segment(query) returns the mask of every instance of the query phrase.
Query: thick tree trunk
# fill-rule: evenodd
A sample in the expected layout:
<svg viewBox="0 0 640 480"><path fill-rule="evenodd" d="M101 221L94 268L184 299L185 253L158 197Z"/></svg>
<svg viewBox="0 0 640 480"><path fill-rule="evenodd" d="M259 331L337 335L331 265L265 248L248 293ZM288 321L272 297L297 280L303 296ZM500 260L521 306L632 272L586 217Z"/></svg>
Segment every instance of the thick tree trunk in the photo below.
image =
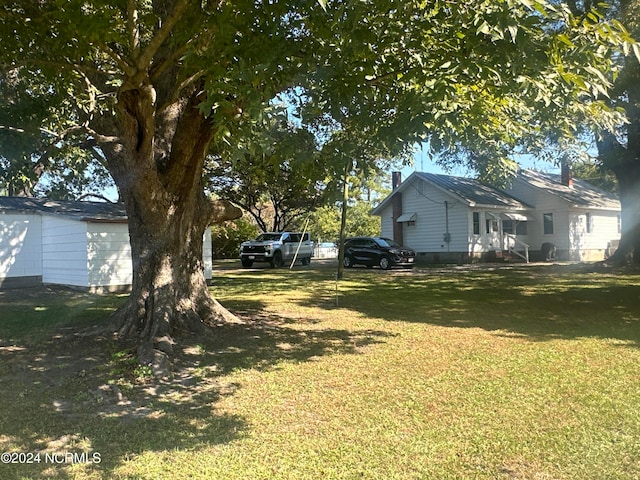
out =
<svg viewBox="0 0 640 480"><path fill-rule="evenodd" d="M617 265L623 265L632 263L640 266L640 161L631 161L625 163L624 168L621 167L614 169L618 181L620 198L622 210L621 213L621 239L617 250L606 262Z"/></svg>
<svg viewBox="0 0 640 480"><path fill-rule="evenodd" d="M195 209L190 208L171 214L167 211L166 222L150 222L142 212L130 212L129 224L134 273L131 296L114 315L117 331L122 336L133 336L145 341L157 342L161 339L172 338L176 333L190 331L201 332L205 327L228 321L234 321L235 317L211 297L204 278L202 254L205 225Z"/></svg>
<svg viewBox="0 0 640 480"><path fill-rule="evenodd" d="M626 142L622 143L613 134L606 134L598 143L599 156L604 165L613 171L617 178L622 209L621 216L621 238L619 246L615 254L607 262L619 265L633 263L640 266L640 65L635 57L631 56L626 59L626 64L618 78L616 87L620 92L624 92L625 101L621 103L625 110L629 122L625 125L626 135ZM633 27L637 16L633 9L637 7L637 2L621 2L622 17L626 26Z"/></svg>
<svg viewBox="0 0 640 480"><path fill-rule="evenodd" d="M228 202L209 200L204 196L201 177L205 157L214 133L214 127L197 108L201 100L196 89L190 97L168 105L159 110L156 105L156 91L148 86L121 88L118 100L118 131L122 133L118 141L102 147L127 210L133 265L133 281L131 296L113 315L114 329L122 337L134 337L140 346L139 356L140 362L157 364L158 355L164 358L172 353L173 337L181 332L201 332L208 327L224 322L238 320L210 296L204 277L202 256L204 231L210 224L240 217L242 212ZM164 374L163 368L158 367L157 373Z"/></svg>
<svg viewBox="0 0 640 480"><path fill-rule="evenodd" d="M599 156L604 165L611 169L617 178L621 207L621 237L619 245L615 253L605 263L617 265L625 265L631 263L640 264L640 156L635 152L640 152L640 135L637 127L632 120L628 128L628 140L627 145L622 145L612 134L606 134L598 143ZM636 116L634 122L640 126L640 117Z"/></svg>

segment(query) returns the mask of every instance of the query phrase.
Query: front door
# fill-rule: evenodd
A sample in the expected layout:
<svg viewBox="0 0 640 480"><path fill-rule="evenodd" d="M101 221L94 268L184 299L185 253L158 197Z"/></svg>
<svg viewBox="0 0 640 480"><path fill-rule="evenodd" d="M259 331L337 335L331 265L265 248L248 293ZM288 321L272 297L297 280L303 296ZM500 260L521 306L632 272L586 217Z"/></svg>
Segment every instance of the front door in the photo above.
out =
<svg viewBox="0 0 640 480"><path fill-rule="evenodd" d="M486 229L487 239L490 247L494 250L503 250L502 240L501 223L499 220L490 214L487 214L486 219Z"/></svg>

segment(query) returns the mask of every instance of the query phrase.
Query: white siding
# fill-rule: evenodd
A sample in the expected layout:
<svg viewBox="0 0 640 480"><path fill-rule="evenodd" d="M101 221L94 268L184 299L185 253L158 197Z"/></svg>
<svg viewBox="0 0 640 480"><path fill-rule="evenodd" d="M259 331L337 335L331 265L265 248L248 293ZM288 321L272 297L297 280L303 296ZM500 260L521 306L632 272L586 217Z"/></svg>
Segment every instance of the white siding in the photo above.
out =
<svg viewBox="0 0 640 480"><path fill-rule="evenodd" d="M211 233L211 229L207 228L204 235L203 240L203 254L204 274L206 280L212 279L213 260L213 255Z"/></svg>
<svg viewBox="0 0 640 480"><path fill-rule="evenodd" d="M566 203L554 195L516 179L510 189L507 190L510 194L522 201L535 207L534 220L528 222L528 242L533 250L540 250L543 243L549 242L554 244L558 250L568 251L570 246L569 243L569 226L570 222ZM553 213L553 234L544 234L544 213Z"/></svg>
<svg viewBox="0 0 640 480"><path fill-rule="evenodd" d="M87 230L87 254L89 287L97 287L122 286L131 284L133 276L130 244L127 224L89 223ZM210 229L207 229L203 237L203 256L204 274L206 279L212 279L212 250Z"/></svg>
<svg viewBox="0 0 640 480"><path fill-rule="evenodd" d="M381 231L380 236L389 238L393 238L393 227L392 210L391 203L382 211L381 218Z"/></svg>
<svg viewBox="0 0 640 480"><path fill-rule="evenodd" d="M83 287L88 286L87 254L87 223L73 220L45 215L42 218L42 282L47 283L53 283Z"/></svg>
<svg viewBox="0 0 640 480"><path fill-rule="evenodd" d="M604 212L580 210L574 210L569 212L570 238L571 247L569 253L570 259L579 261L592 260L600 260L604 259L604 253L609 243L620 238L620 233L618 233L618 212ZM590 229L587 228L587 222L590 222Z"/></svg>
<svg viewBox="0 0 640 480"><path fill-rule="evenodd" d="M416 213L415 225L403 224L403 230L404 244L414 249L418 252L444 253L451 252L469 252L468 240L469 236L468 207L440 190L421 180L416 179L411 186L402 192L403 213ZM392 237L392 210L390 205L382 212L382 235ZM448 243L444 241L444 237L448 230L451 241Z"/></svg>
<svg viewBox="0 0 640 480"><path fill-rule="evenodd" d="M43 283L50 283L84 287L88 287L87 238L87 223L51 216L42 216L42 223Z"/></svg>
<svg viewBox="0 0 640 480"><path fill-rule="evenodd" d="M549 242L556 246L560 258L571 260L599 260L604 258L604 251L610 241L621 238L618 229L618 216L621 212L580 209L571 209L566 202L554 195L516 179L509 191L512 195L521 200L536 207L536 220L528 223L528 242L534 250L540 250L542 243ZM553 213L553 234L544 234L544 213ZM587 213L591 218L591 231L587 233Z"/></svg>
<svg viewBox="0 0 640 480"><path fill-rule="evenodd" d="M25 214L5 214L0 216L0 283L7 278L38 276L42 276L41 217L37 215Z"/></svg>
<svg viewBox="0 0 640 480"><path fill-rule="evenodd" d="M113 223L87 223L87 252L88 286L93 287L120 286L130 285L132 281L132 269L131 252L127 224Z"/></svg>

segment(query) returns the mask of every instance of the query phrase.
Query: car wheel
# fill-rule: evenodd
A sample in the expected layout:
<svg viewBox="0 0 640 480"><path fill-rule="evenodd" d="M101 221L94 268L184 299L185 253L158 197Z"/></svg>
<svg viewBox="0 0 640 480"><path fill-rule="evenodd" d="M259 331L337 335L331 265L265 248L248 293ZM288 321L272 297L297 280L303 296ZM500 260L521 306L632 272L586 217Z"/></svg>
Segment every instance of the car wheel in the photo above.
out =
<svg viewBox="0 0 640 480"><path fill-rule="evenodd" d="M274 268L279 268L283 266L283 261L281 252L277 251L278 252L275 252L274 256L271 262L271 267Z"/></svg>
<svg viewBox="0 0 640 480"><path fill-rule="evenodd" d="M388 270L391 266L391 264L390 260L386 257L384 257L384 256L380 258L379 263L380 268L384 270Z"/></svg>
<svg viewBox="0 0 640 480"><path fill-rule="evenodd" d="M242 266L246 268L250 268L253 264L253 261L248 259L242 258L244 259L241 259Z"/></svg>
<svg viewBox="0 0 640 480"><path fill-rule="evenodd" d="M347 268L349 268L353 267L353 261L351 257L347 256L345 256L343 260L343 266Z"/></svg>
<svg viewBox="0 0 640 480"><path fill-rule="evenodd" d="M310 265L311 259L310 257L304 257L301 259L302 265Z"/></svg>

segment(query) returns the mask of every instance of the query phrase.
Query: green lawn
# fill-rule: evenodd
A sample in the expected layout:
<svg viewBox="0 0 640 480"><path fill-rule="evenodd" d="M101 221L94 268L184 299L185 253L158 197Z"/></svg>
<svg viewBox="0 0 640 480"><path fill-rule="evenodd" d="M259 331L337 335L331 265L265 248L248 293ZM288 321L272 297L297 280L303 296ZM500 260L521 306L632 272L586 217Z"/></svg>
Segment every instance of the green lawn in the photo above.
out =
<svg viewBox="0 0 640 480"><path fill-rule="evenodd" d="M352 269L337 286L333 270L325 268L219 270L211 292L246 323L218 328L211 338L184 338L172 379L155 384L135 362L128 347L108 337L72 336L70 328L102 321L123 297L76 294L32 295L17 306L11 297L0 293L0 451L100 453L100 463L0 465L0 478L229 479L640 479L640 275L588 271L584 266L523 266L509 269L427 269L411 272Z"/></svg>

